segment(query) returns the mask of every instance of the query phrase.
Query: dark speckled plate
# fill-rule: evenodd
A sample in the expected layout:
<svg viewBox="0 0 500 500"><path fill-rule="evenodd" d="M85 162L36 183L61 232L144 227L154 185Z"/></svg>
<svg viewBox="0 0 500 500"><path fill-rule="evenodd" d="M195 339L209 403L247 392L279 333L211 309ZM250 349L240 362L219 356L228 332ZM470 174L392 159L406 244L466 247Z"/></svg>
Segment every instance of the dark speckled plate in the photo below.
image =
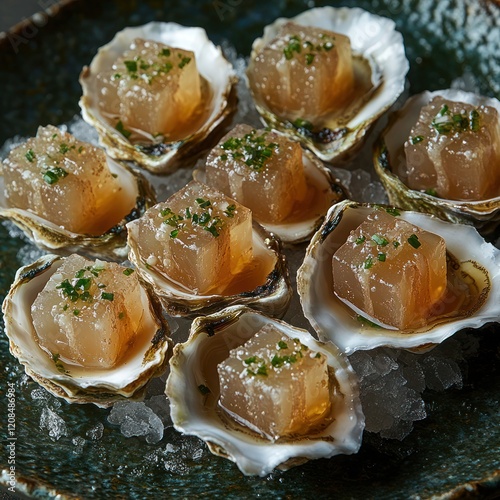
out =
<svg viewBox="0 0 500 500"><path fill-rule="evenodd" d="M0 437L2 444L0 455L3 490L8 495L9 441L7 384L13 384L15 395L15 461L17 486L35 497L128 498L248 498L252 497L275 498L494 498L500 494L500 332L497 324L473 333L480 341L479 355L469 360L464 389L425 394L427 418L416 425L414 431L403 442L383 440L367 433L358 455L311 462L285 473L276 472L264 479L244 477L231 462L211 455L197 439L183 437L169 428L160 447L138 438L125 439L117 429L106 422L107 411L88 405L68 405L51 398L40 400L36 384L23 376L23 371L9 353L6 339L0 324ZM314 2L291 0L274 2L231 0L178 2L158 0L138 1L86 1L64 2L64 7L38 16L38 25L22 24L0 40L0 144L17 134L24 136L34 134L39 124L68 122L78 111L80 88L77 79L83 65L88 64L98 48L124 27L159 20L204 27L214 43L230 40L240 54L248 56L253 39L262 33L263 26L280 16L292 16L311 6ZM470 86L487 95L500 97L500 15L495 4L472 0L359 0L355 2L329 2L334 5L355 5L394 19L404 36L411 67L409 78L411 93L447 87L452 84ZM27 245L18 237L12 238L5 226L0 224L0 301L4 298ZM56 442L39 426L42 407L48 406L63 415L69 432ZM92 427L104 422L103 438L92 440ZM165 460L168 442L177 450L172 460Z"/></svg>

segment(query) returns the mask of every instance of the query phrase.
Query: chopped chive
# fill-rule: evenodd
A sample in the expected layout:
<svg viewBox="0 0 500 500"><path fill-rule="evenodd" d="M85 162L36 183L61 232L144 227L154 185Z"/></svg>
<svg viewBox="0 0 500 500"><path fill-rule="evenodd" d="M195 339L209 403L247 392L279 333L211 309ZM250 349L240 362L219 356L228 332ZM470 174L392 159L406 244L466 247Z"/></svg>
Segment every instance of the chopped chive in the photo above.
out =
<svg viewBox="0 0 500 500"><path fill-rule="evenodd" d="M410 245L416 249L417 249L421 246L421 242L419 240L417 235L413 234L407 240Z"/></svg>
<svg viewBox="0 0 500 500"><path fill-rule="evenodd" d="M431 196L437 197L437 191L435 189L431 188L425 190L425 194L427 194Z"/></svg>
<svg viewBox="0 0 500 500"><path fill-rule="evenodd" d="M385 209L386 211L389 215L398 216L400 215L400 211L398 209L389 207Z"/></svg>
<svg viewBox="0 0 500 500"><path fill-rule="evenodd" d="M53 167L55 168L50 168L44 172L43 173L43 178L46 183L50 185L56 184L60 179L66 177L68 174L68 172L62 168L58 167Z"/></svg>
<svg viewBox="0 0 500 500"><path fill-rule="evenodd" d="M370 269L373 265L373 261L372 256L368 256L365 260L363 264L363 268L366 269Z"/></svg>
<svg viewBox="0 0 500 500"><path fill-rule="evenodd" d="M382 252L379 252L377 257L380 262L385 262L386 260L386 254Z"/></svg>
<svg viewBox="0 0 500 500"><path fill-rule="evenodd" d="M244 360L244 363L248 365L256 362L257 361L257 357L255 356L251 356L253 357L250 357Z"/></svg>
<svg viewBox="0 0 500 500"><path fill-rule="evenodd" d="M78 316L80 314L80 310L76 309L73 310L73 315L76 316Z"/></svg>
<svg viewBox="0 0 500 500"><path fill-rule="evenodd" d="M411 138L411 142L413 145L422 142L424 139L424 137L420 135L421 136L415 136Z"/></svg>
<svg viewBox="0 0 500 500"><path fill-rule="evenodd" d="M281 349L286 349L288 348L288 344L285 342L281 340L278 343L278 347L281 351Z"/></svg>
<svg viewBox="0 0 500 500"><path fill-rule="evenodd" d="M400 242L398 241L393 241L393 245L396 249L397 248L400 246Z"/></svg>
<svg viewBox="0 0 500 500"><path fill-rule="evenodd" d="M134 269L130 268L126 268L123 272L123 274L126 276L130 276L133 272L134 274Z"/></svg>
<svg viewBox="0 0 500 500"><path fill-rule="evenodd" d="M386 246L389 242L386 238L377 234L374 234L371 238L376 244L382 246Z"/></svg>
<svg viewBox="0 0 500 500"><path fill-rule="evenodd" d="M114 128L120 133L127 139L131 136L132 132L126 129L125 128L122 121L120 119Z"/></svg>
<svg viewBox="0 0 500 500"><path fill-rule="evenodd" d="M174 239L178 236L179 230L177 229L170 231L170 238Z"/></svg>
<svg viewBox="0 0 500 500"><path fill-rule="evenodd" d="M211 206L211 202L209 200L205 200L202 198L197 198L196 201L200 207L201 208L207 208Z"/></svg>
<svg viewBox="0 0 500 500"><path fill-rule="evenodd" d="M224 212L224 213L228 218L232 218L234 217L234 213L236 209L236 207L233 203L232 205L229 205Z"/></svg>
<svg viewBox="0 0 500 500"><path fill-rule="evenodd" d="M357 315L356 318L359 322L367 326L369 326L373 328L382 328L381 326L360 315Z"/></svg>
<svg viewBox="0 0 500 500"><path fill-rule="evenodd" d="M299 129L303 128L309 131L313 131L313 124L309 121L304 119L298 118L293 122L293 126Z"/></svg>
<svg viewBox="0 0 500 500"><path fill-rule="evenodd" d="M362 237L357 237L355 241L356 245L359 245L365 242L366 238L365 236L360 236Z"/></svg>
<svg viewBox="0 0 500 500"><path fill-rule="evenodd" d="M470 113L469 118L469 125L471 131L476 132L478 131L480 127L479 120L480 116L478 111L473 109Z"/></svg>
<svg viewBox="0 0 500 500"><path fill-rule="evenodd" d="M104 300L113 301L114 299L114 295L113 293L103 292L101 296L102 299Z"/></svg>
<svg viewBox="0 0 500 500"><path fill-rule="evenodd" d="M307 65L311 65L313 63L315 56L314 54L309 53L305 55L306 59L306 63Z"/></svg>
<svg viewBox="0 0 500 500"><path fill-rule="evenodd" d="M136 73L138 68L137 63L137 61L129 60L125 61L124 60L124 65L125 65L128 72L131 73Z"/></svg>
<svg viewBox="0 0 500 500"><path fill-rule="evenodd" d="M31 163L33 162L36 156L32 149L30 149L26 152L25 156L27 160Z"/></svg>

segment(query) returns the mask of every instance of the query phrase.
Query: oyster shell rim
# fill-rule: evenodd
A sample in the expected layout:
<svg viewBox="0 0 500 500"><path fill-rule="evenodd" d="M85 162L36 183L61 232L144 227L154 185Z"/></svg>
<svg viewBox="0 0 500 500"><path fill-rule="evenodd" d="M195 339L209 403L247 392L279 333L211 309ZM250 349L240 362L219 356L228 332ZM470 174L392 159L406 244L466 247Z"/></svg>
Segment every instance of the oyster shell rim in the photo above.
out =
<svg viewBox="0 0 500 500"><path fill-rule="evenodd" d="M22 330L21 335L26 336L34 333L31 317L27 320L30 324L32 332L26 331L18 319L22 311L20 305L16 303L16 295L21 293L21 287L32 284L33 280L43 278L41 289L65 258L54 254L48 254L29 264L18 269L14 280L2 305L5 327L5 333L9 340L10 352L24 368L26 373L39 384L53 394L64 399L69 403L94 403L97 407L105 408L124 398L129 398L140 392L151 378L164 372L171 354L173 342L170 337L170 328L163 315L161 305L148 285L141 282L143 293L148 299L148 304L151 320L156 326L156 330L150 341L143 340L144 345L140 352L142 372L122 377L118 381L102 380L102 369L97 378L86 378L80 375L74 378L58 370L54 362L50 361L47 354L37 344L33 337L30 343L33 348L29 355L16 343L18 327ZM33 368L30 355L35 363L39 358L46 364L43 373ZM131 365L130 361L107 371L108 377L119 370L123 372L125 365ZM126 368L127 374L131 371L129 366ZM140 354L136 354L133 359L138 358Z"/></svg>
<svg viewBox="0 0 500 500"><path fill-rule="evenodd" d="M179 163L196 155L202 150L207 149L213 141L212 135L219 129L224 127L236 110L237 100L236 88L238 80L236 73L230 62L225 58L220 47L214 45L209 39L205 30L200 27L187 27L174 22L152 21L141 26L127 27L117 32L108 43L99 48L88 66L84 66L79 78L83 93L79 102L83 119L97 130L100 142L109 154L119 160L135 161L138 165L155 174L168 174L180 167ZM172 33L178 32L187 30L192 34L191 38L199 39L201 48L204 44L209 47L212 57L218 61L227 77L226 86L219 93L214 95L212 112L205 122L198 130L182 140L160 144L161 148L166 151L150 154L145 153L131 143L119 132L103 119L97 107L92 105L91 92L91 84L99 70L98 65L99 59L106 50L111 50L116 45L127 42L126 46L119 51L119 54L128 49L133 38L143 38L164 43L169 40ZM179 48L196 51L189 37L183 36L182 44L178 44Z"/></svg>
<svg viewBox="0 0 500 500"><path fill-rule="evenodd" d="M293 293L291 285L288 267L280 240L260 226L257 222L253 221L252 226L253 236L259 238L266 249L274 254L275 264L273 269L266 278L266 282L254 289L237 294L225 296L220 294L204 295L196 295L174 289L172 282L168 281L153 269L148 269L148 265L141 260L139 252L131 241L136 230L127 225L128 232L129 260L133 263L142 279L151 285L168 314L174 317L196 318L197 316L211 314L221 309L234 304L239 304L251 306L263 312L269 311L274 316L283 317L288 307ZM174 292L166 291L162 288L161 283L167 284Z"/></svg>
<svg viewBox="0 0 500 500"><path fill-rule="evenodd" d="M401 108L390 115L388 123L374 144L373 155L374 168L388 195L390 203L411 210L425 211L435 215L444 220L456 223L466 223L473 224L483 234L490 234L500 223L500 195L484 200L450 200L433 196L421 191L411 189L392 171L390 152L394 147L388 148L386 139L393 129L406 119L404 114L418 106L418 110L433 98L438 96L475 105L485 104L494 107L500 114L500 100L456 89L441 89L434 91L425 91L410 97ZM404 134L401 130L397 135Z"/></svg>
<svg viewBox="0 0 500 500"><path fill-rule="evenodd" d="M371 127L396 101L403 92L405 87L406 76L409 70L409 62L406 56L403 38L402 34L396 30L396 24L392 19L374 14L358 7L338 7L326 6L309 9L291 18L278 18L269 25L265 26L263 36L256 39L252 45L251 58L253 58L259 47L274 38L280 26L290 21L307 26L313 26L337 32L353 38L342 26L350 16L365 17L376 24L385 24L378 30L384 32L384 38L389 32L394 52L390 66L394 66L394 59L401 63L399 67L400 72L392 77L397 81L392 84L394 88L393 96L373 113L360 123L356 122L365 108L370 104L370 100L364 103L344 128L351 131L342 134L331 142L332 148L323 151L316 143L294 126L290 121L282 120L274 115L272 111L257 103L248 83L248 76L246 82L260 116L263 123L293 137L322 160L326 162L343 159L349 152L354 152L355 147L359 146ZM388 41L380 41L372 46L366 39L363 43L360 36L354 38L353 53L365 53L359 50L365 44L368 52L366 59L375 64L373 51L381 48ZM382 85L386 81L381 77Z"/></svg>
<svg viewBox="0 0 500 500"><path fill-rule="evenodd" d="M209 316L195 318L191 326L189 337L186 342L177 344L174 348L174 353L170 360L170 372L166 385L165 392L170 401L171 416L175 429L184 434L195 435L206 442L211 452L235 462L241 472L247 475L265 476L277 467L283 470L299 465L310 459L327 458L340 454L353 454L359 450L364 429L364 415L361 407L357 377L346 356L333 343L317 341L308 331L291 325L281 320L269 316L245 306L238 305L229 307ZM341 390L344 410L348 411L348 415L343 415L342 424L351 426L348 431L353 435L332 436L333 429L340 425L340 419L336 418L324 429L316 434L318 440L305 436L281 443L270 441L253 433L240 432L228 429L215 409L205 410L205 395L200 392L195 379L201 376L200 371L189 371L189 378L185 377L182 368L198 345L215 337L222 330L239 321L245 315L261 317L260 325L270 322L276 324L281 331L290 330L307 345L314 344L314 348L327 356L329 366L335 366L335 376ZM242 344L259 330L259 320L242 334L233 346L226 345L227 351ZM250 448L270 450L261 462L247 459L245 454ZM241 441L239 446L233 443L228 446L221 437L228 432L236 432ZM202 403L192 403L188 409L181 407L192 388ZM191 407L202 407L200 424L193 424L192 419L194 412ZM214 418L218 425L215 434L213 423ZM297 453L296 446L306 447ZM194 382L194 386L190 387L190 382ZM208 426L203 426L208 419Z"/></svg>
<svg viewBox="0 0 500 500"><path fill-rule="evenodd" d="M488 311L495 308L496 303L500 304L500 251L482 238L473 226L463 224L459 225L467 234L450 249L455 257L462 261L461 254L466 251L463 242L468 241L469 245L474 241L479 245L478 256L491 260L490 269L487 270L490 288L489 293L480 307L471 317L452 319L412 333L403 333L399 330L375 329L362 324L354 318L349 317L340 300L334 297L331 302L342 307L341 312L348 319L340 319L332 312L317 312L316 309L326 306L316 293L311 292L313 279L319 271L324 276L328 275L324 269L319 270L316 260L318 249L333 232L349 209L362 209L368 212L376 208L394 208L386 205L366 204L346 200L331 208L323 225L314 236L306 251L305 259L297 272L297 288L304 315L322 340L333 342L348 355L358 350L367 350L382 346L408 349L429 348L465 328L478 328L490 322L500 322L500 306L496 306L496 311ZM453 234L457 232L457 225L440 219L433 215L419 212L401 210L401 216L409 217L409 221L420 227L437 224L439 232L433 226L432 231L444 237L442 232ZM331 273L331 257L333 253L329 248L321 258ZM317 287L327 288L323 282Z"/></svg>

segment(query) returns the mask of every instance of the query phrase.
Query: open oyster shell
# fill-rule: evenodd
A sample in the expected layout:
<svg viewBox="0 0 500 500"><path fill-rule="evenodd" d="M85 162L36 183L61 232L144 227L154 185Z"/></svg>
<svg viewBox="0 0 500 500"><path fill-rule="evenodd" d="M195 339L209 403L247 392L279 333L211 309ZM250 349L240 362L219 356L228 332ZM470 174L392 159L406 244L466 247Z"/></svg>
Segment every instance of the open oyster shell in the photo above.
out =
<svg viewBox="0 0 500 500"><path fill-rule="evenodd" d="M347 197L346 190L327 168L307 150L303 150L302 156L305 174L307 183L315 188L318 194L311 205L304 207L303 211L291 221L286 220L280 223L268 223L261 221L253 215L254 220L271 233L279 237L284 244L297 244L308 241L321 224L329 207ZM206 179L205 170L198 169L193 172L194 179L204 183Z"/></svg>
<svg viewBox="0 0 500 500"><path fill-rule="evenodd" d="M287 469L311 459L330 457L335 455L356 453L360 447L364 423L358 392L357 378L348 361L333 344L318 342L307 331L293 327L281 321L271 319L246 307L233 306L210 316L197 318L193 322L188 341L176 346L170 363L171 369L166 388L166 393L170 400L171 415L175 428L183 433L195 435L206 441L212 453L233 460L244 474L266 476L276 467ZM342 396L335 399L333 421L323 430L311 435L287 440L283 438L273 443L247 428L229 425L220 415L217 405L220 389L216 365L228 357L229 351L243 344L267 323L271 323L283 333L292 338L298 338L302 343L326 356L338 391Z"/></svg>
<svg viewBox="0 0 500 500"><path fill-rule="evenodd" d="M120 222L101 235L96 236L85 234L78 234L70 231L30 211L7 206L4 189L4 177L0 174L0 218L8 219L16 225L39 247L47 251L68 254L74 252L78 252L97 257L106 257L111 259L124 258L127 253L125 224L141 216L148 208L156 203L156 196L153 188L143 175L119 162L107 157L109 167L112 174L116 175L116 179L120 184L122 189L130 199L130 204L133 208Z"/></svg>
<svg viewBox="0 0 500 500"><path fill-rule="evenodd" d="M286 260L281 251L281 242L256 223L253 224L253 241L254 261L257 265L251 273L262 277L262 281L251 289L223 295L198 295L188 292L175 283L171 281L147 264L147 256L141 256L137 243L138 239L138 232L136 224L132 223L127 226L128 232L129 258L143 279L152 285L155 292L170 315L192 317L213 313L225 307L235 304L249 305L256 309L277 317L282 317L287 309L291 298L292 292Z"/></svg>
<svg viewBox="0 0 500 500"><path fill-rule="evenodd" d="M414 348L438 344L456 332L465 328L477 328L489 322L500 321L500 251L485 241L472 226L445 222L431 215L407 211L399 211L399 217L423 229L434 233L444 238L448 254L454 257L453 264L468 285L474 288L475 294L463 314L453 318L438 318L427 326L411 331L389 330L360 320L355 312L337 298L333 291L332 257L335 252L346 240L351 230L356 228L376 206L361 204L347 200L331 208L323 225L312 239L297 275L297 287L304 313L321 339L332 341L348 354L358 350L371 349L380 346L403 348Z"/></svg>
<svg viewBox="0 0 500 500"><path fill-rule="evenodd" d="M96 128L101 142L110 155L118 159L134 161L143 167L155 173L168 173L178 168L180 161L198 154L211 146L212 137L215 131L224 125L236 108L236 77L233 68L223 56L220 48L214 46L202 28L184 27L175 23L152 22L142 26L124 29L116 34L112 41L100 48L89 67L84 67L80 76L83 93L80 103L83 119ZM109 70L118 57L124 53L136 38L151 40L194 52L200 74L210 85L212 96L209 104L210 108L206 121L193 133L181 140L172 143L154 142L139 144L133 144L122 135L100 112L98 104L98 89L97 74Z"/></svg>
<svg viewBox="0 0 500 500"><path fill-rule="evenodd" d="M171 341L169 337L169 328L162 314L161 306L147 285L143 287L142 296L145 314L146 332L134 346L134 355L110 370L88 369L80 370L74 374L59 370L57 365L37 344L30 308L37 296L62 263L64 258L53 255L46 255L35 262L18 270L13 284L2 306L5 323L5 332L9 339L11 352L25 368L26 373L53 394L71 403L93 403L101 407L106 407L125 397L130 397L139 390L154 376L164 371L170 352Z"/></svg>
<svg viewBox="0 0 500 500"><path fill-rule="evenodd" d="M329 162L339 159L355 147L359 145L371 126L397 99L404 89L405 79L409 66L405 53L402 35L395 30L395 24L392 20L372 14L359 8L346 8L322 7L308 10L290 19L279 18L273 23L265 27L263 37L255 40L253 44L251 58L255 58L257 51L275 38L280 28L289 21L301 25L321 28L348 36L350 40L354 60L367 62L370 70L365 69L358 72L371 82L372 88L367 95L360 99L358 107L345 116L328 118L324 127L329 129L327 142L305 129L293 125L292 121L281 119L270 110L254 94L255 104L265 123L289 136L311 150L321 159Z"/></svg>
<svg viewBox="0 0 500 500"><path fill-rule="evenodd" d="M406 209L428 212L451 222L463 222L472 224L483 234L491 233L500 224L500 196L488 200L472 201L465 201L449 200L433 196L424 192L410 189L396 174L396 165L405 164L404 143L410 135L411 129L417 121L421 108L426 105L436 96L441 96L449 100L467 103L476 106L484 105L494 107L500 112L500 103L497 99L484 97L473 93L452 89L445 89L432 92L427 91L410 98L401 109L393 113L389 119L389 123L375 146L374 155L374 166L387 192L391 203Z"/></svg>

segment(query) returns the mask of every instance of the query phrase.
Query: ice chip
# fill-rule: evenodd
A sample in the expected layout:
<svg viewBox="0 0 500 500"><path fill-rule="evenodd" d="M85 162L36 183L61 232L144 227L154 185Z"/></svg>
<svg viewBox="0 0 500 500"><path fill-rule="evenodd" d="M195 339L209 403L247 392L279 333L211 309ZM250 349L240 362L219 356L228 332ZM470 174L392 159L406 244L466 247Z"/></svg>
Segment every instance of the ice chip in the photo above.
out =
<svg viewBox="0 0 500 500"><path fill-rule="evenodd" d="M140 436L144 436L146 440L149 444L154 444L159 442L163 438L164 426L160 418L147 406L142 402L116 402L108 416L108 422L120 426L121 433L126 437Z"/></svg>
<svg viewBox="0 0 500 500"><path fill-rule="evenodd" d="M68 431L66 423L63 418L59 416L56 412L45 406L42 411L40 418L40 424L39 422L40 429L48 431L48 434L52 441L57 441L62 437L68 435Z"/></svg>

